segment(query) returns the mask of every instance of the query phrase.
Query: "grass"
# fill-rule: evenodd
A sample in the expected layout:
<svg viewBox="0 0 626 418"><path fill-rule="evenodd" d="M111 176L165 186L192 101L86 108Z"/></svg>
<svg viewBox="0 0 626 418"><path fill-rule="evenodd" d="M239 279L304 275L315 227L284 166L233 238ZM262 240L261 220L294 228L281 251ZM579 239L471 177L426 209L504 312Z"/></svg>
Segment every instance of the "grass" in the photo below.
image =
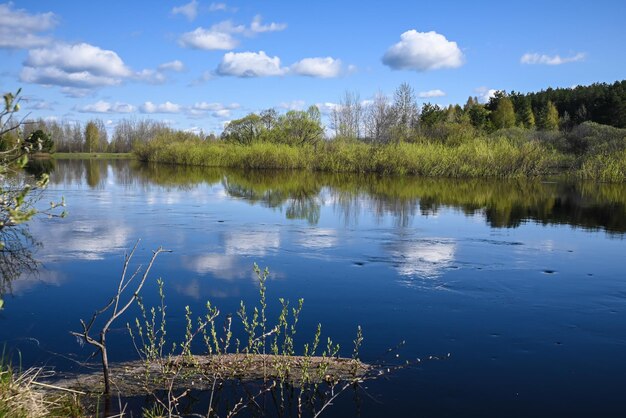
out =
<svg viewBox="0 0 626 418"><path fill-rule="evenodd" d="M55 153L51 156L56 159L134 159L135 157L133 153L109 153L91 152L93 153L85 152L72 152L68 153Z"/></svg>
<svg viewBox="0 0 626 418"><path fill-rule="evenodd" d="M84 410L77 395L67 393L57 394L42 390L39 381L43 373L43 368L31 368L22 372L15 371L12 366L0 359L0 417L13 418L36 418L59 417L78 417L84 415Z"/></svg>
<svg viewBox="0 0 626 418"><path fill-rule="evenodd" d="M247 146L223 143L179 142L151 141L136 148L135 153L140 161L215 167L230 167L246 169L301 169L328 172L378 173L388 175L415 175L431 177L451 177L456 178L485 177L513 178L551 175L560 171L571 162L566 156L535 141L530 141L517 146L504 138L489 139L480 138L473 141L454 146L437 143L402 143L395 145L377 146L360 142L332 141L316 146L295 147L281 144L258 143Z"/></svg>
<svg viewBox="0 0 626 418"><path fill-rule="evenodd" d="M354 140L335 139L312 145L292 146L274 142L258 142L246 145L216 141L208 141L166 134L158 135L148 142L137 144L134 149L135 156L141 161L198 166L249 169L301 169L334 173L376 173L386 175L416 175L426 177L471 178L508 178L541 177L563 174L576 178L607 182L626 182L626 130L587 122L569 131L550 132L516 128L500 130L490 134L459 129L437 136L412 138L412 142L403 142L381 145Z"/></svg>

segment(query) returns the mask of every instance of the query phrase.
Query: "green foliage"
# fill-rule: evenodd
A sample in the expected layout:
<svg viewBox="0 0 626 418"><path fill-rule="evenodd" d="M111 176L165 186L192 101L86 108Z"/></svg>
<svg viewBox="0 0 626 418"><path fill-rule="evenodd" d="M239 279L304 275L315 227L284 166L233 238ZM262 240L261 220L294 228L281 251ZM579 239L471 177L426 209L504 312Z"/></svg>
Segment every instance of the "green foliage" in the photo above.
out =
<svg viewBox="0 0 626 418"><path fill-rule="evenodd" d="M488 130L490 123L490 112L484 105L478 104L472 104L467 111L471 124L476 128L482 130Z"/></svg>
<svg viewBox="0 0 626 418"><path fill-rule="evenodd" d="M232 120L225 128L222 134L222 139L226 142L243 145L250 145L258 141L262 133L265 129L263 121L260 116L253 113L240 119Z"/></svg>
<svg viewBox="0 0 626 418"><path fill-rule="evenodd" d="M40 129L38 129L29 135L25 142L29 144L35 152L39 152L48 153L54 152L54 143L51 138L49 134Z"/></svg>
<svg viewBox="0 0 626 418"><path fill-rule="evenodd" d="M19 111L20 89L15 94L11 93L4 94L4 109L0 111L0 138L3 138L3 149L0 153L0 231L8 227L12 227L31 219L37 212L33 207L30 198L34 190L45 187L48 181L48 176L43 173L35 182L31 179L23 181L16 175L18 171L25 167L29 159L29 154L40 149L48 140L42 132L35 138L31 135L28 141L24 141L18 133L23 124L13 116ZM0 235L0 252L5 246L3 239ZM51 209L55 208L58 204L51 204ZM5 139L11 137L10 141Z"/></svg>
<svg viewBox="0 0 626 418"><path fill-rule="evenodd" d="M512 101L509 97L503 96L498 100L497 105L495 109L491 115L491 119L495 128L498 129L510 128L515 126L515 113Z"/></svg>
<svg viewBox="0 0 626 418"><path fill-rule="evenodd" d="M100 133L96 124L92 121L87 123L85 130L85 134L84 132L86 150L89 152L95 152L99 150L100 140Z"/></svg>
<svg viewBox="0 0 626 418"><path fill-rule="evenodd" d="M554 131L558 130L559 126L559 116L558 111L555 105L550 101L548 101L545 106L539 114L539 120L538 125L540 129L547 131Z"/></svg>
<svg viewBox="0 0 626 418"><path fill-rule="evenodd" d="M446 118L446 114L445 110L436 105L429 103L425 103L422 107L420 117L420 121L423 127L431 128L437 124L444 122Z"/></svg>
<svg viewBox="0 0 626 418"><path fill-rule="evenodd" d="M534 129L536 125L535 117L529 100L523 100L517 112L517 118L519 126L527 129Z"/></svg>
<svg viewBox="0 0 626 418"><path fill-rule="evenodd" d="M259 143L249 146L218 143L200 143L196 144L156 141L146 144L136 150L138 158L144 161L203 166L266 169L290 169L301 168L318 171L337 172L373 172L385 174L412 174L426 176L461 177L512 177L545 175L554 173L556 168L563 165L565 157L536 141L527 141L522 144L515 144L505 138L471 138L469 131L458 133L456 146L430 142L410 143L382 146L372 145L356 141L327 141L315 147L306 146L298 147L279 144Z"/></svg>

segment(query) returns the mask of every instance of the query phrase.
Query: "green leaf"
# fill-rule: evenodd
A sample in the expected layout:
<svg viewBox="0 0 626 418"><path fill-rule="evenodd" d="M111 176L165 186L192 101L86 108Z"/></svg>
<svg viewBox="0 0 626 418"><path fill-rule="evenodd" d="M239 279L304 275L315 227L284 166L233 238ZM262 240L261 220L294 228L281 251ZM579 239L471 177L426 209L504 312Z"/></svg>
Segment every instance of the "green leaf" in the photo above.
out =
<svg viewBox="0 0 626 418"><path fill-rule="evenodd" d="M2 310L4 305L4 303L3 299L0 298L0 310Z"/></svg>

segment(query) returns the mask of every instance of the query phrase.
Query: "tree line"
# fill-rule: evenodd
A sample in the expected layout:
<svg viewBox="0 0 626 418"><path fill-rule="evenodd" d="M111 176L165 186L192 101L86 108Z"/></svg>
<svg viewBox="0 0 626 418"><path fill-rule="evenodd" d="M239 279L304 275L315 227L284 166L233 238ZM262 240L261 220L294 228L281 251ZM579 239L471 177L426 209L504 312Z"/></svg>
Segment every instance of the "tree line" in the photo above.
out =
<svg viewBox="0 0 626 418"><path fill-rule="evenodd" d="M264 142L292 145L315 144L328 137L346 140L356 140L376 144L434 141L453 145L483 134L503 129L520 128L527 130L552 132L561 131L566 133L587 121L626 129L626 80L611 84L603 83L567 88L548 89L529 93L498 91L484 104L476 97L469 97L464 105L442 106L428 102L419 104L413 88L407 83L402 83L390 98L380 91L370 100L362 100L357 92L346 91L328 114L328 130L322 121L322 115L318 107L312 106L305 110L292 110L282 114L271 108L230 121L225 127L219 139L226 142L247 145L257 142ZM98 118L85 123L41 119L27 122L22 127L21 137L28 138L35 132L44 133L51 137L56 152L130 152L137 145L169 134L182 135L161 121L126 119L118 121L110 136L103 121ZM16 139L6 135L0 139L0 149L8 148ZM215 135L194 134L184 133L186 137L193 136L201 140L218 140Z"/></svg>

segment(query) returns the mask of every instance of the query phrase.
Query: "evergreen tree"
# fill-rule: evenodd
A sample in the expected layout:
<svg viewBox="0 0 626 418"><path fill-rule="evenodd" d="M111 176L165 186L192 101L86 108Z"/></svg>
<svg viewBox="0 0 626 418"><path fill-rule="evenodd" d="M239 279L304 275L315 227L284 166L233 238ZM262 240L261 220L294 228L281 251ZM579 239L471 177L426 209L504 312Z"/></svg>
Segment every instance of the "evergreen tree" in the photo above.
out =
<svg viewBox="0 0 626 418"><path fill-rule="evenodd" d="M558 130L559 126L559 116L558 111L556 107L552 101L548 101L545 106L540 116L541 116L539 125L540 129L548 131L553 131Z"/></svg>
<svg viewBox="0 0 626 418"><path fill-rule="evenodd" d="M536 124L535 117L531 106L529 100L524 100L518 115L519 125L525 128L530 129L534 129Z"/></svg>

